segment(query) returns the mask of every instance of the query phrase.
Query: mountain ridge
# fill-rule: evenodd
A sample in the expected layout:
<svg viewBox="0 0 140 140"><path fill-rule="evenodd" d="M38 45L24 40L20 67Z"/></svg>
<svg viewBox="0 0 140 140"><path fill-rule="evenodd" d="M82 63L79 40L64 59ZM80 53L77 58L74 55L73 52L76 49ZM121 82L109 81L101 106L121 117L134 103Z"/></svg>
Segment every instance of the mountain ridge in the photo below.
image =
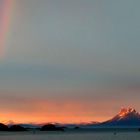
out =
<svg viewBox="0 0 140 140"><path fill-rule="evenodd" d="M83 122L79 123L65 123L67 124L59 123L52 123L57 126L62 126L70 128L73 128L77 126L77 127L86 128L90 128L105 127L103 128L112 127L140 127L140 115L134 108L130 108L130 107L128 108L122 108L119 113L110 119L106 121L102 122L90 121L92 122L86 123ZM27 124L20 124L21 126L34 128L39 127L45 124L49 124L47 123L39 124L35 124L31 123L29 124L25 123Z"/></svg>

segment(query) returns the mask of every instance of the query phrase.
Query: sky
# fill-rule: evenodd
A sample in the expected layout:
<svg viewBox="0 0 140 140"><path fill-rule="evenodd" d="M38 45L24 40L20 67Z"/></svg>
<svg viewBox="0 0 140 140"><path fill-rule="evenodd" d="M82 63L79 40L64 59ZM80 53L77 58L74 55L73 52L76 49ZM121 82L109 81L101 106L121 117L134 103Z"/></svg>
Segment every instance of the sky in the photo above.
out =
<svg viewBox="0 0 140 140"><path fill-rule="evenodd" d="M140 97L140 48L140 17L139 0L63 0L0 0L0 121L33 122L76 122L103 121L109 119L117 113L121 107L133 107L140 112L140 105L139 101Z"/></svg>

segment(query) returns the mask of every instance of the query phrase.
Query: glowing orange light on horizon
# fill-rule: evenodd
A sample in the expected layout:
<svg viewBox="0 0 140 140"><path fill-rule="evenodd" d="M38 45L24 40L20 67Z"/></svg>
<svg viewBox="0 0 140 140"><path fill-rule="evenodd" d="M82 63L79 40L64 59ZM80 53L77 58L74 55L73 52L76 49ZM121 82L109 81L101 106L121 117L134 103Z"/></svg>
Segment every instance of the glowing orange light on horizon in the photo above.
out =
<svg viewBox="0 0 140 140"><path fill-rule="evenodd" d="M73 116L57 116L57 113L53 115L49 116L48 117L46 113L45 117L44 114L42 114L34 116L36 114L32 114L32 113L28 115L9 113L10 114L6 113L8 114L0 114L1 117L0 122L4 123L6 124L10 122L21 123L44 123L51 122L66 123L74 123L89 122L93 121L93 117L89 116L81 117L83 116L77 116L79 117Z"/></svg>

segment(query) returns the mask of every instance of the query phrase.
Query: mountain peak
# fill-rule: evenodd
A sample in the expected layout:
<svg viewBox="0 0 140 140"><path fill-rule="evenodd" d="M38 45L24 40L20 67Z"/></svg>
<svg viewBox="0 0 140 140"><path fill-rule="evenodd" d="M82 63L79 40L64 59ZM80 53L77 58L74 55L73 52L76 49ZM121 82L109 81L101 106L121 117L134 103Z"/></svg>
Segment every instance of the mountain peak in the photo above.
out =
<svg viewBox="0 0 140 140"><path fill-rule="evenodd" d="M133 108L122 108L118 115L119 117L123 117L129 114L137 114L136 110Z"/></svg>
<svg viewBox="0 0 140 140"><path fill-rule="evenodd" d="M122 108L120 112L113 118L112 117L111 121L129 121L127 120L131 121L134 120L132 121L136 120L134 121L139 120L140 122L140 114L133 108Z"/></svg>

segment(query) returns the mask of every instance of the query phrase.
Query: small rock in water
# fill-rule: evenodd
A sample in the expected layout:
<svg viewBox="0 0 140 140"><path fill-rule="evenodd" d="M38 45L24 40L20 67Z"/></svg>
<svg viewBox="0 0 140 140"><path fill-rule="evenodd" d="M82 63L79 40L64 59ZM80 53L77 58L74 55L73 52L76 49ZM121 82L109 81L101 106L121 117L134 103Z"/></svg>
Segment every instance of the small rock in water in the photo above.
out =
<svg viewBox="0 0 140 140"><path fill-rule="evenodd" d="M115 135L118 133L114 132L114 136Z"/></svg>

